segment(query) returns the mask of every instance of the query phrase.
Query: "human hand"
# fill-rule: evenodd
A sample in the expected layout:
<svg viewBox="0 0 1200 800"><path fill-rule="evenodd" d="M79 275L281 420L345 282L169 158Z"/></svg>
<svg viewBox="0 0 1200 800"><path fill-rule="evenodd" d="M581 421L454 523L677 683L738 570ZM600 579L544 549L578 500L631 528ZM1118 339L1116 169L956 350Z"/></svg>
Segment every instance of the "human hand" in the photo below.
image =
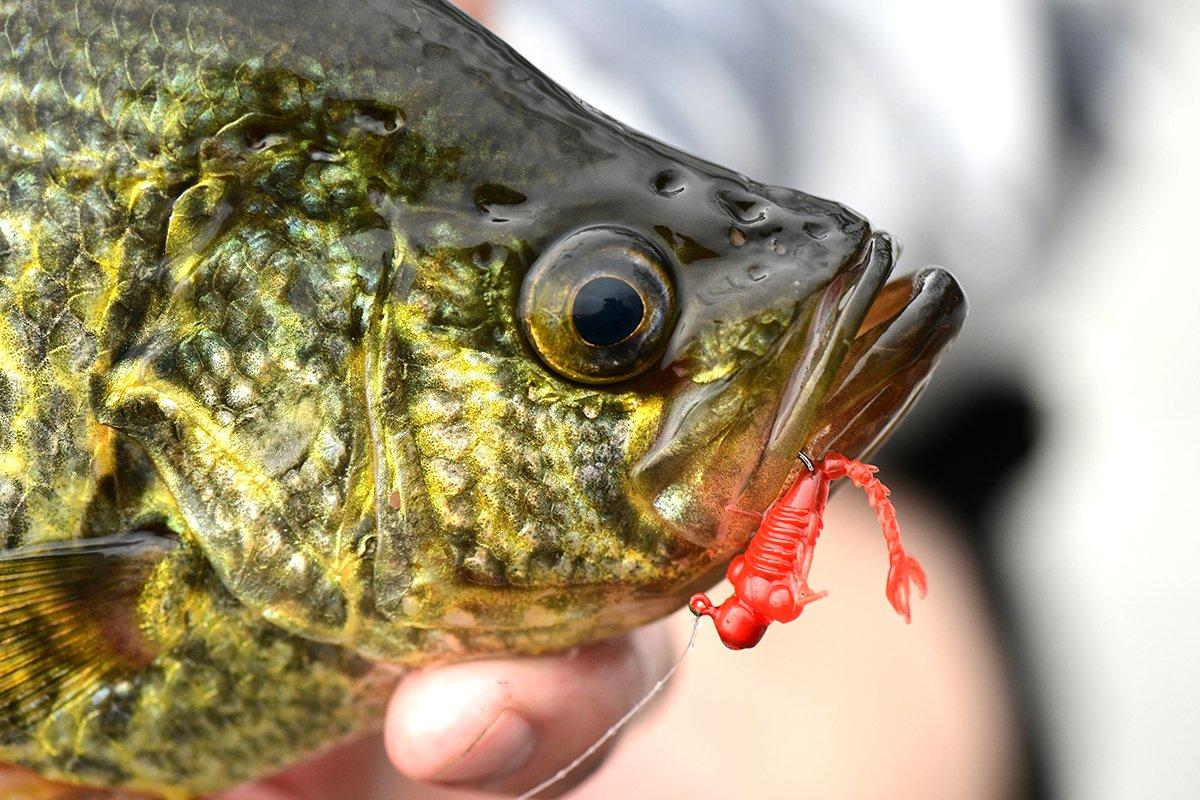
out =
<svg viewBox="0 0 1200 800"><path fill-rule="evenodd" d="M558 771L594 742L653 686L667 669L671 658L667 628L661 623L621 637L551 656L471 662L412 672L401 681L389 703L383 738L388 760L400 772L416 782L516 796ZM224 794L218 800L320 800L345 796L395 796L380 786L377 743L367 743L292 769L280 776ZM542 796L556 797L579 783L603 761L601 753Z"/></svg>
<svg viewBox="0 0 1200 800"><path fill-rule="evenodd" d="M405 774L418 780L517 795L555 773L596 741L661 678L670 665L671 655L666 626L659 624L619 638L581 647L563 654L538 658L466 663L412 674L402 682L390 705L384 737L391 761ZM582 781L602 761L602 756L591 760L544 796L556 796Z"/></svg>
<svg viewBox="0 0 1200 800"><path fill-rule="evenodd" d="M373 796L395 796L386 790L384 751L394 768L417 782L516 796L558 771L593 743L652 687L669 666L671 655L666 625L658 624L623 636L551 656L468 662L406 674L394 692L386 716L382 749L377 738L354 744L260 782L221 794L216 800L323 800L351 796L365 800ZM0 796L18 796L49 800L115 800L113 795L49 785L21 771L0 771ZM602 752L540 797L556 797L579 783L604 760ZM5 786L18 792L5 795Z"/></svg>

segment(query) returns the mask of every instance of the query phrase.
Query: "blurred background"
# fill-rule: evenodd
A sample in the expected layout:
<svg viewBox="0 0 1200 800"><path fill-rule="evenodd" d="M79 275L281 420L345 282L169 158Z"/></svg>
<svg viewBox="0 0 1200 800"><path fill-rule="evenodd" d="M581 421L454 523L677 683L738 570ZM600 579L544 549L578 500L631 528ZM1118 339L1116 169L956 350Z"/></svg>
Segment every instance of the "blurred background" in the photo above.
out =
<svg viewBox="0 0 1200 800"><path fill-rule="evenodd" d="M1195 798L1200 796L1200 623L1193 578L1200 566L1200 529L1191 461L1199 443L1200 249L1191 239L1200 210L1200 4L1193 2L955 0L464 0L463 5L549 75L594 106L656 137L754 177L845 202L903 243L902 272L940 263L958 274L973 304L966 328L912 418L881 455L912 548L927 565L932 589L907 629L890 614L882 593L886 562L869 509L848 491L835 497L813 579L832 596L752 652L730 653L707 628L669 695L644 717L577 798ZM683 644L691 623L686 614L667 621Z"/></svg>

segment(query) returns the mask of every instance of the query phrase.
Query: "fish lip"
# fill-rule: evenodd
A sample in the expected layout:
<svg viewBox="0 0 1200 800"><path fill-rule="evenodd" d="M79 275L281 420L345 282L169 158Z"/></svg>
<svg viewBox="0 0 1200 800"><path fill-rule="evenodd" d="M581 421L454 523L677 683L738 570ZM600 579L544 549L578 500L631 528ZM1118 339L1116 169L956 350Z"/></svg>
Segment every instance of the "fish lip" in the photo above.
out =
<svg viewBox="0 0 1200 800"><path fill-rule="evenodd" d="M733 508L760 511L773 501L797 467L800 452L815 461L834 449L860 459L868 456L903 418L927 384L930 374L964 323L968 305L961 287L949 271L930 266L915 274L891 281L897 248L886 233L874 233L862 260L846 272L860 275L849 290L840 295L832 283L822 301L828 301L831 291L840 306L822 340L829 346L823 362L810 369L803 358L795 365L759 461ZM736 525L727 513L721 524L722 534L745 526L745 513ZM812 315L808 339L826 318L818 311Z"/></svg>
<svg viewBox="0 0 1200 800"><path fill-rule="evenodd" d="M888 282L874 300L842 365L822 403L821 427L810 431L813 452L823 453L834 450L860 458L868 457L907 414L928 383L933 370L964 324L969 309L965 294L953 275L941 267L931 266Z"/></svg>
<svg viewBox="0 0 1200 800"><path fill-rule="evenodd" d="M876 299L892 274L896 259L896 245L888 233L872 232L859 251L859 257L838 274L817 300L818 310L811 315L811 323L798 332L804 339L781 397L771 430L748 482L736 496L736 508L761 512L777 495L801 452L812 458L820 458L825 453L808 452L811 444L808 439L823 399ZM721 527L730 522L728 513Z"/></svg>
<svg viewBox="0 0 1200 800"><path fill-rule="evenodd" d="M754 532L760 514L774 501L797 466L800 451L815 460L834 449L860 459L885 436L907 411L965 316L965 300L954 278L941 269L927 269L911 281L911 291L903 291L903 281L889 283L896 261L896 246L886 232L871 232L844 258L834 274L796 310L790 326L771 352L753 365L742 381L768 381L771 387L784 387L772 404L759 406L760 421L744 428L755 433L744 451L751 458L706 462L703 490L697 494L667 492L679 483L660 485L645 467L660 468L667 463L653 450L653 458L644 455L632 471L640 496L647 498L655 514L677 537L718 557L738 551ZM707 408L707 403L693 397L689 409ZM730 384L713 383L709 392L719 393ZM865 406L856 402L860 394L868 397Z"/></svg>

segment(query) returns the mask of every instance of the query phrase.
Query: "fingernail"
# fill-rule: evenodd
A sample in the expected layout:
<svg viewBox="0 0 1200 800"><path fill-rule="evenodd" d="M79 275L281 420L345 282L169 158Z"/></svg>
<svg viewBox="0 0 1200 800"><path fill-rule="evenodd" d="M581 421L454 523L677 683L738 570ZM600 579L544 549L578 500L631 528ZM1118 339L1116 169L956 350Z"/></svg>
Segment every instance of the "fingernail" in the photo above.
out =
<svg viewBox="0 0 1200 800"><path fill-rule="evenodd" d="M537 745L537 737L533 726L518 712L505 708L488 724L461 755L446 764L435 773L433 780L440 783L472 784L501 779L517 772L529 762Z"/></svg>

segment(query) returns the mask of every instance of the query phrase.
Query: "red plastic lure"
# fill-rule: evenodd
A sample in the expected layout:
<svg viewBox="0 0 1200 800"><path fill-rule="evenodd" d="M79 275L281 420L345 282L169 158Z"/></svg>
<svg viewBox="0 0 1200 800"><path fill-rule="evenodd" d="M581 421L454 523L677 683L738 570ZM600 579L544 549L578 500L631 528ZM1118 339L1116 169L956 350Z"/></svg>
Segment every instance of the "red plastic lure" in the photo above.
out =
<svg viewBox="0 0 1200 800"><path fill-rule="evenodd" d="M890 561L886 593L895 611L911 622L910 580L924 598L927 587L925 573L916 559L903 548L894 507L888 498L891 491L874 477L878 468L831 452L814 465L801 455L806 467L788 489L767 509L746 551L731 562L726 572L735 592L718 607L703 593L694 594L688 605L697 616L712 616L722 642L732 650L756 646L771 622L788 622L798 617L806 605L826 596L826 592L812 592L807 582L815 545L821 532L831 482L846 476L865 492L883 530Z"/></svg>

